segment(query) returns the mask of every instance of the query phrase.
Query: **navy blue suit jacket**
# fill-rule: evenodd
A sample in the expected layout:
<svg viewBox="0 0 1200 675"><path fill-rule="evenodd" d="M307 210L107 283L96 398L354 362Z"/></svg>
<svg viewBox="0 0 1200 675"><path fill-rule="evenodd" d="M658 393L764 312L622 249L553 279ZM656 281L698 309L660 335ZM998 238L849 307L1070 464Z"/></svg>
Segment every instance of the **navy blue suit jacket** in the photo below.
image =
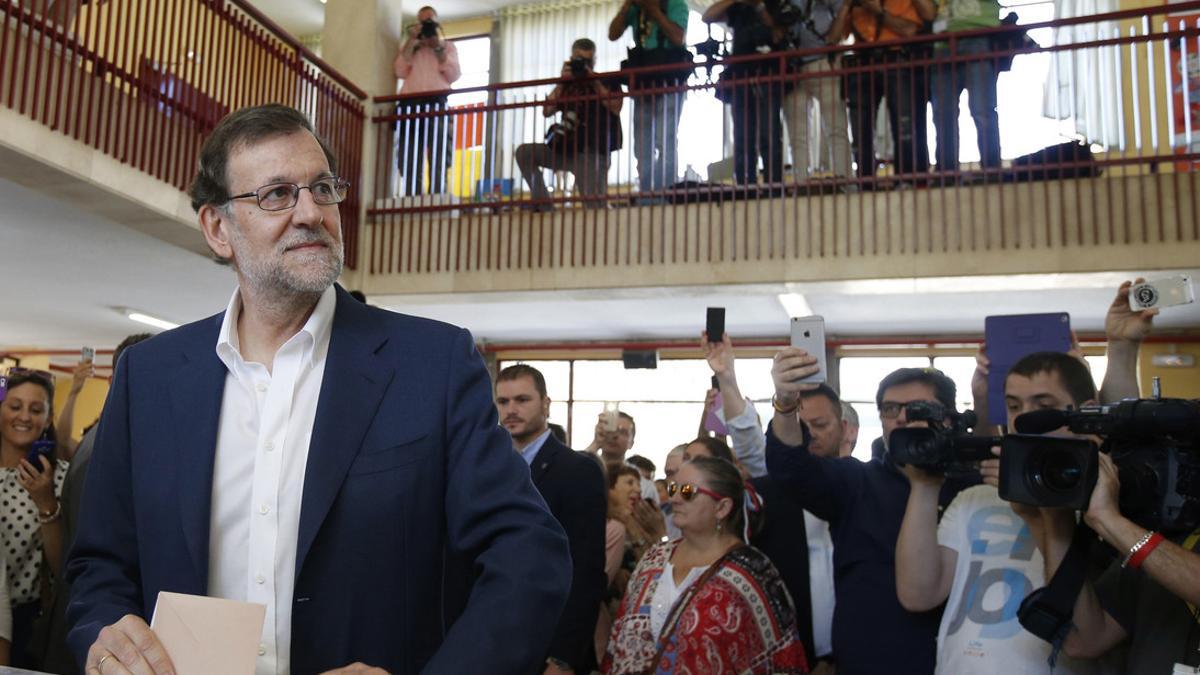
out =
<svg viewBox="0 0 1200 675"><path fill-rule="evenodd" d="M545 500L551 512L567 533L573 564L572 586L567 605L553 634L548 655L571 665L576 673L582 673L594 659L595 625L607 585L605 569L605 532L607 516L607 486L601 466L592 458L576 452L550 435L530 466L533 482Z"/></svg>
<svg viewBox="0 0 1200 675"><path fill-rule="evenodd" d="M498 426L489 376L467 331L437 322L387 312L358 303L339 287L326 367L313 428L302 499L292 613L291 672L314 673L360 661L397 673L524 673L543 659L570 587L571 564L565 536L534 487L524 461L512 450L510 434ZM226 369L215 353L221 314L163 334L129 349L118 365L100 426L84 495L81 521L68 566L71 590L69 643L81 663L101 628L130 613L149 619L160 590L203 595L207 590L209 527L215 449ZM465 602L446 602L445 588L459 583L446 559L470 560L475 581Z"/></svg>

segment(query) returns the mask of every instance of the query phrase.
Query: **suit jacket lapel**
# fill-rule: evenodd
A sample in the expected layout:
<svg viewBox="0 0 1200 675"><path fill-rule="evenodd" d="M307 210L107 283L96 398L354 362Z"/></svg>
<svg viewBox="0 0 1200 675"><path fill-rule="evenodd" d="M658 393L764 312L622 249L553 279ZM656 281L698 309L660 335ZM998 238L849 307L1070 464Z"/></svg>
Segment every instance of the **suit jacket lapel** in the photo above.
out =
<svg viewBox="0 0 1200 675"><path fill-rule="evenodd" d="M535 458L531 466L531 478L533 483L540 488L540 483L560 451L564 449L552 434L547 439Z"/></svg>
<svg viewBox="0 0 1200 675"><path fill-rule="evenodd" d="M359 450L366 432L393 377L393 369L375 355L387 340L387 335L377 326L366 307L337 287L337 302L324 374L310 444L302 498L297 548L296 571L298 576L315 538L339 491L349 468Z"/></svg>
<svg viewBox="0 0 1200 675"><path fill-rule="evenodd" d="M171 379L170 395L173 426L178 432L174 441L177 453L177 470L175 486L178 492L181 522L198 583L193 590L203 593L207 585L211 498L216 446L226 369L214 350L223 315L219 315L211 321L211 330L198 331L196 339L183 349L184 362Z"/></svg>

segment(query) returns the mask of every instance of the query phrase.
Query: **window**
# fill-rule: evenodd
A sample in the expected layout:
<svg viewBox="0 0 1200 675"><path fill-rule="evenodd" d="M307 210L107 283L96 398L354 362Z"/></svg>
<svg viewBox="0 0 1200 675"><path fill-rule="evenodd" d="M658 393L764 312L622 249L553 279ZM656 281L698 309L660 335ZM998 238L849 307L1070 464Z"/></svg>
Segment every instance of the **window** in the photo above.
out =
<svg viewBox="0 0 1200 675"><path fill-rule="evenodd" d="M461 76L453 85L452 90L487 86L490 81L491 55L491 36L480 36L453 40L458 52ZM450 94L447 105L454 107L476 104L483 104L487 102L487 91Z"/></svg>

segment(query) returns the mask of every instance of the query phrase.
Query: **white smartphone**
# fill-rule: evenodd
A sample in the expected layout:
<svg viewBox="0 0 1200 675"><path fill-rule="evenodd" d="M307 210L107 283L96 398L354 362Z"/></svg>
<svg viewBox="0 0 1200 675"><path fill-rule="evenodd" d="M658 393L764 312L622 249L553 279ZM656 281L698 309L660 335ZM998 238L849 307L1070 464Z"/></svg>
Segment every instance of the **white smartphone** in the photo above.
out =
<svg viewBox="0 0 1200 675"><path fill-rule="evenodd" d="M1133 285L1130 290L1129 297L1129 304L1132 311L1139 311L1154 308L1160 308L1192 303L1195 299L1190 274L1181 274L1175 276L1145 282Z"/></svg>
<svg viewBox="0 0 1200 675"><path fill-rule="evenodd" d="M825 326L823 316L810 316L806 317L794 317L791 321L791 346L800 348L818 359L819 372L811 376L798 380L803 383L823 383L827 381L826 346Z"/></svg>
<svg viewBox="0 0 1200 675"><path fill-rule="evenodd" d="M614 402L610 401L604 403L604 408L603 412L604 420L604 428L606 432L614 433L618 430L619 406L619 402Z"/></svg>
<svg viewBox="0 0 1200 675"><path fill-rule="evenodd" d="M94 348L85 346L81 350L81 363L88 363L94 361L95 352Z"/></svg>

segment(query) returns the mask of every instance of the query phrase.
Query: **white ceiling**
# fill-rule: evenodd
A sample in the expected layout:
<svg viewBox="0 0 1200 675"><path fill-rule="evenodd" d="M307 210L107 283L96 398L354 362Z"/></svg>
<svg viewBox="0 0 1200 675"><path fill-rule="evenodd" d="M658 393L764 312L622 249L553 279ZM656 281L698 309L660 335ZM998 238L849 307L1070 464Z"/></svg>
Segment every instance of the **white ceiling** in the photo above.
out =
<svg viewBox="0 0 1200 675"><path fill-rule="evenodd" d="M233 274L210 260L6 180L0 181L0 248L4 261L0 268L0 287L8 290L0 298L0 349L21 346L77 349L85 344L109 349L128 334L147 330L127 318L116 308L129 308L176 322L190 321L222 310L234 287Z"/></svg>
<svg viewBox="0 0 1200 675"><path fill-rule="evenodd" d="M777 297L781 294L802 293L813 312L824 316L831 336L952 335L980 333L986 314L1069 311L1076 330L1098 332L1116 285L1134 272L1119 273L721 286L477 294L382 296L369 298L373 304L466 326L479 338L493 342L606 341L691 338L699 335L708 306L727 306L727 330L733 336L783 338L788 332L788 315ZM223 309L235 284L233 273L205 258L5 180L0 181L0 253L0 286L8 291L0 296L0 350L27 347L73 350L85 345L109 350L127 334L147 330L126 318L120 309L130 308L175 322L195 321ZM1160 329L1200 328L1199 303L1166 311L1156 322Z"/></svg>
<svg viewBox="0 0 1200 675"><path fill-rule="evenodd" d="M986 315L1068 311L1074 330L1083 333L1102 332L1105 313L1120 283L1137 275L1132 271L1112 273L886 280L834 282L510 293L383 296L369 298L373 304L454 323L471 329L475 335L496 342L671 339L699 337L709 305L726 307L727 333L744 337L783 338L789 331L789 316L778 296L801 293L813 313L824 317L830 336L924 336L981 334ZM1200 303L1165 310L1155 323L1158 330L1200 328ZM1150 277L1165 276L1167 272L1156 272ZM1200 270L1190 271L1195 280Z"/></svg>

